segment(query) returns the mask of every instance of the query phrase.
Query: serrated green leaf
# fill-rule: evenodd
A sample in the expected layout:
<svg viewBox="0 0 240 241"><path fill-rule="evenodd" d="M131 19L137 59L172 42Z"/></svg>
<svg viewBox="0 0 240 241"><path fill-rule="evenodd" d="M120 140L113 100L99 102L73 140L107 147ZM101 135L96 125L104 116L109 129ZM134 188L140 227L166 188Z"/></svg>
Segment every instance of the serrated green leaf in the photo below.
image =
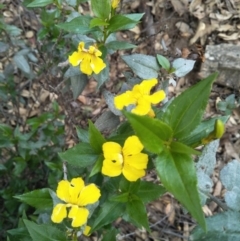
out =
<svg viewBox="0 0 240 241"><path fill-rule="evenodd" d="M34 0L34 1L27 5L27 7L31 8L32 7L43 7L48 5L54 3L54 0Z"/></svg>
<svg viewBox="0 0 240 241"><path fill-rule="evenodd" d="M102 26L106 26L110 24L104 20L100 18L93 18L90 22L90 28L92 28L97 26L98 27Z"/></svg>
<svg viewBox="0 0 240 241"><path fill-rule="evenodd" d="M133 220L135 224L137 224L139 228L140 228L144 227L146 230L150 232L150 228L149 227L147 215L146 208L142 201L138 200L133 200L129 202L128 201L126 211L130 218L131 219Z"/></svg>
<svg viewBox="0 0 240 241"><path fill-rule="evenodd" d="M143 79L149 79L156 78L158 77L158 73L160 69L160 68L155 57L147 55L139 54L131 54L133 55L123 56L122 57L122 58L126 63L133 71L136 75Z"/></svg>
<svg viewBox="0 0 240 241"><path fill-rule="evenodd" d="M216 78L217 74L216 73L211 75L205 79L201 80L199 83L185 91L174 99L169 106L163 116L163 121L169 124L172 128L174 133L174 137L177 138L182 139L188 136L190 132L196 128L199 124L202 118L202 116L206 107L210 93L212 84Z"/></svg>
<svg viewBox="0 0 240 241"><path fill-rule="evenodd" d="M216 215L206 218L207 229L208 231L207 233L202 230L199 226L194 229L190 237L190 241L217 241L215 240L224 241L235 241L240 240L240 226L235 224L240 224L240 213L238 212L226 211L228 212L219 213Z"/></svg>
<svg viewBox="0 0 240 241"><path fill-rule="evenodd" d="M102 150L102 146L106 141L105 139L100 132L91 121L90 119L89 122L89 139L91 147L97 152L95 153L99 153L99 154L103 152Z"/></svg>
<svg viewBox="0 0 240 241"><path fill-rule="evenodd" d="M44 189L35 190L31 192L26 193L21 195L14 196L14 198L16 198L23 202L40 210L41 209L51 209L52 207L52 199L49 193L49 189L47 188L42 188Z"/></svg>
<svg viewBox="0 0 240 241"><path fill-rule="evenodd" d="M195 129L188 135L183 138L180 138L179 141L180 141L186 145L194 147L201 145L201 143L202 139L206 138L214 129L214 124L217 119L220 119L224 124L229 118L229 116L218 116L220 117L215 117L211 119L207 120L204 121L199 124L196 129Z"/></svg>
<svg viewBox="0 0 240 241"><path fill-rule="evenodd" d="M115 15L110 19L108 28L106 29L110 32L115 32L121 30L127 30L134 27L138 22L138 21L133 20L125 16L121 15Z"/></svg>
<svg viewBox="0 0 240 241"><path fill-rule="evenodd" d="M159 63L165 70L169 71L171 66L169 60L165 57L161 55L158 55L157 53L157 59Z"/></svg>
<svg viewBox="0 0 240 241"><path fill-rule="evenodd" d="M174 141L172 142L171 142L170 146L171 152L181 153L184 154L197 155L201 154L200 152L180 142L176 142Z"/></svg>
<svg viewBox="0 0 240 241"><path fill-rule="evenodd" d="M125 204L120 203L118 202L114 202L106 201L101 207L98 212L96 218L93 223L91 228L91 232L95 232L94 231L99 229L105 225L106 225L114 221L118 218L122 216L125 210Z"/></svg>
<svg viewBox="0 0 240 241"><path fill-rule="evenodd" d="M197 179L196 172L193 160L189 155L177 153L171 153L168 149L164 149L161 154L157 156L155 160L155 164L157 172L165 188L175 196L191 214L199 223L202 228L206 231L206 225L202 209L200 204L200 200L198 191L197 186Z"/></svg>
<svg viewBox="0 0 240 241"><path fill-rule="evenodd" d="M132 126L135 132L143 144L145 148L151 152L158 154L162 151L164 145L164 141L168 141L172 136L172 131L170 127L168 125L157 119L152 118L147 116L140 116L124 111L124 115L125 115Z"/></svg>
<svg viewBox="0 0 240 241"><path fill-rule="evenodd" d="M111 11L111 1L109 0L91 0L91 7L93 12L95 16L104 20L108 18Z"/></svg>
<svg viewBox="0 0 240 241"><path fill-rule="evenodd" d="M43 224L39 225L33 222L23 219L25 225L28 230L33 241L67 241L66 234L66 232L64 232L55 227L48 224Z"/></svg>
<svg viewBox="0 0 240 241"><path fill-rule="evenodd" d="M76 127L77 134L80 141L82 142L89 143L89 134L88 130L83 129L78 127Z"/></svg>
<svg viewBox="0 0 240 241"><path fill-rule="evenodd" d="M108 42L105 46L109 49L116 50L120 50L129 49L137 47L136 45L130 43L119 41L110 41L112 42Z"/></svg>
<svg viewBox="0 0 240 241"><path fill-rule="evenodd" d="M67 22L55 25L59 28L69 32L80 34L86 34L94 30L89 28L91 18L88 16L79 16L73 19L69 22Z"/></svg>
<svg viewBox="0 0 240 241"><path fill-rule="evenodd" d="M92 165L98 158L98 154L96 154L96 153L88 143L79 143L79 144L64 152L58 153L59 157L64 161L74 166L81 167L86 167Z"/></svg>
<svg viewBox="0 0 240 241"><path fill-rule="evenodd" d="M139 189L136 194L144 203L148 203L148 202L156 200L158 198L165 193L166 193L166 189L164 187L154 183L145 181L141 181L140 184Z"/></svg>

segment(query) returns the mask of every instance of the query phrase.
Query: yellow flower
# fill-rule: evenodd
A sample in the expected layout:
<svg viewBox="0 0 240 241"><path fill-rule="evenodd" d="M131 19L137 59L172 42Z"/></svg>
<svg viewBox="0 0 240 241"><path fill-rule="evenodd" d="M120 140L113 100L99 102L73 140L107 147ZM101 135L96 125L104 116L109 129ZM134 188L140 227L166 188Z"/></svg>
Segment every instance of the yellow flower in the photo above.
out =
<svg viewBox="0 0 240 241"><path fill-rule="evenodd" d="M84 230L83 233L85 236L90 236L90 233L89 235L91 228L91 227L87 225Z"/></svg>
<svg viewBox="0 0 240 241"><path fill-rule="evenodd" d="M112 0L111 5L113 9L116 9L118 7L120 0Z"/></svg>
<svg viewBox="0 0 240 241"><path fill-rule="evenodd" d="M152 109L151 104L157 104L165 98L165 92L162 90L158 91L153 94L150 94L151 89L157 84L157 79L150 79L148 80L143 80L141 84L138 84L133 87L132 91L127 91L124 93L114 98L114 103L117 109L122 110L124 106L125 107L131 104L135 104L135 108L133 108L131 112L136 114L139 115L148 115L152 117L156 116L155 115Z"/></svg>
<svg viewBox="0 0 240 241"><path fill-rule="evenodd" d="M147 166L148 160L148 155L140 152L143 150L143 146L137 136L131 136L126 139L123 148L117 143L113 142L107 142L102 145L103 150L104 158L102 169L102 173L107 176L114 177L121 175L121 172L127 180L131 181L135 181L145 175L145 170Z"/></svg>
<svg viewBox="0 0 240 241"><path fill-rule="evenodd" d="M79 227L85 224L87 220L89 213L88 209L84 206L97 202L100 196L101 196L100 191L95 184L89 184L86 187L82 178L73 178L70 182L66 180L63 180L58 183L57 192L57 197L66 203L58 203L54 208L51 216L51 220L55 223L60 223L63 219L67 217L67 208L70 208L68 215L68 218L72 218L72 224L71 222L72 227Z"/></svg>
<svg viewBox="0 0 240 241"><path fill-rule="evenodd" d="M80 42L78 46L78 51L76 51L71 55L69 57L69 62L74 66L78 66L80 63L80 68L81 72L87 74L87 75L91 75L93 71L96 74L100 73L106 66L106 65L100 57L103 54L94 46L90 46L88 50L84 48L84 42Z"/></svg>

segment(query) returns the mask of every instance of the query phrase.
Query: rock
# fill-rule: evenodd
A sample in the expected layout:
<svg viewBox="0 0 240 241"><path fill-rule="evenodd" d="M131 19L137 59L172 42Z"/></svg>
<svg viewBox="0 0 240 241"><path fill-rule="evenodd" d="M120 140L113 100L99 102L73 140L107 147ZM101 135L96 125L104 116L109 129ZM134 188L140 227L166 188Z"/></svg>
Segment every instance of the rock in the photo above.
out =
<svg viewBox="0 0 240 241"><path fill-rule="evenodd" d="M200 75L203 79L209 75L214 72L218 72L219 74L218 79L214 82L232 88L239 88L240 86L239 75L240 77L240 46L229 44L222 44L218 45L210 46L211 45L206 46L205 55L205 60L201 67Z"/></svg>

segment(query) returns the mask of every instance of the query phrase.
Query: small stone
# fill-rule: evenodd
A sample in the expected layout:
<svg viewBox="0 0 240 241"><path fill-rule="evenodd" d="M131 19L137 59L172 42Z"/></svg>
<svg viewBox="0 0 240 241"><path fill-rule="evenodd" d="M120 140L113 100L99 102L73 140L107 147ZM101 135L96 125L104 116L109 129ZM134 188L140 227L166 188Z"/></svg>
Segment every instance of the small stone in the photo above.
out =
<svg viewBox="0 0 240 241"><path fill-rule="evenodd" d="M27 31L25 35L25 37L29 39L30 38L34 37L34 31Z"/></svg>

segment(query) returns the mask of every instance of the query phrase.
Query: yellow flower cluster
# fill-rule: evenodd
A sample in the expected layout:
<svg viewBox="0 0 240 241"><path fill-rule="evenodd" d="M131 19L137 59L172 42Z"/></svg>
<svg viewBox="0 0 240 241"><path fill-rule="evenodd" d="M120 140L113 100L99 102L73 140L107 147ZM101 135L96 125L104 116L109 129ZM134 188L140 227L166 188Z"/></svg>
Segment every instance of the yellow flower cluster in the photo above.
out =
<svg viewBox="0 0 240 241"><path fill-rule="evenodd" d="M57 191L56 193L59 199L60 199L66 203L58 203L54 208L51 216L51 220L56 223L60 223L63 219L67 217L72 219L72 224L71 222L72 227L79 227L86 224L89 214L89 210L84 206L97 202L101 195L99 190L95 184L89 184L86 187L82 178L73 178L70 182L66 180L63 180L58 183ZM68 215L67 214L67 208L70 208Z"/></svg>
<svg viewBox="0 0 240 241"><path fill-rule="evenodd" d="M106 66L106 65L100 57L103 54L94 46L90 46L89 49L85 49L84 46L85 45L84 42L80 42L78 46L78 51L76 51L71 55L70 55L68 59L70 63L74 66L78 66L80 63L80 68L81 72L85 74L90 75L94 72L95 74L99 74Z"/></svg>
<svg viewBox="0 0 240 241"><path fill-rule="evenodd" d="M157 79L151 79L147 80L143 80L141 84L138 84L133 87L132 91L127 91L124 93L115 97L114 99L114 103L117 109L121 110L125 107L131 104L135 104L135 108L133 108L131 112L136 114L139 115L148 115L152 117L156 116L155 115L154 111L152 109L151 104L157 104L163 100L164 100L165 96L165 92L162 90L158 91L153 94L150 94L151 89L157 84Z"/></svg>
<svg viewBox="0 0 240 241"><path fill-rule="evenodd" d="M107 142L103 144L103 150L104 158L102 169L102 173L107 176L114 177L118 176L123 174L127 180L131 181L135 181L140 178L144 176L146 171L148 160L148 155L141 152L144 148L137 136L131 136L126 139L123 148L117 143L113 142Z"/></svg>

